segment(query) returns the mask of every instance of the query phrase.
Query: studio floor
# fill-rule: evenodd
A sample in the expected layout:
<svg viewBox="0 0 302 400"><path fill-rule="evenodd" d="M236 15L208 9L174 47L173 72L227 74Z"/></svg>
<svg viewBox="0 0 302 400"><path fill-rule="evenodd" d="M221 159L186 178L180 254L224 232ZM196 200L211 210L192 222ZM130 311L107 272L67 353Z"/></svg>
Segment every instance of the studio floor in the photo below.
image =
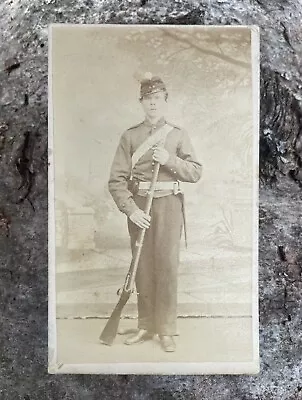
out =
<svg viewBox="0 0 302 400"><path fill-rule="evenodd" d="M66 364L113 363L134 363L175 362L248 362L252 360L253 351L252 346L253 341L252 334L252 319L248 317L230 317L228 318L178 318L178 334L175 338L177 348L174 353L165 353L161 348L157 337L147 342L130 346L123 343L127 336L121 335L117 336L112 346L107 346L100 343L98 339L107 319L57 319L57 359L59 363ZM136 328L136 320L130 319L123 319L120 324L120 328Z"/></svg>

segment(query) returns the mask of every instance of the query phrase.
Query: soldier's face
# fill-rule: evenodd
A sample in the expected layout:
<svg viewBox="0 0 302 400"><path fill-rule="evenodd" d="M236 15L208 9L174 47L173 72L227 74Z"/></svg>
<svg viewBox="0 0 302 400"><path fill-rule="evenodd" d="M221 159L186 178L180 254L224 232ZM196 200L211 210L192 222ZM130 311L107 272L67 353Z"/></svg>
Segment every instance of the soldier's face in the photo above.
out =
<svg viewBox="0 0 302 400"><path fill-rule="evenodd" d="M166 107L166 94L162 91L159 92L150 94L145 96L141 99L141 103L145 113L148 117L152 118L161 117L164 115Z"/></svg>

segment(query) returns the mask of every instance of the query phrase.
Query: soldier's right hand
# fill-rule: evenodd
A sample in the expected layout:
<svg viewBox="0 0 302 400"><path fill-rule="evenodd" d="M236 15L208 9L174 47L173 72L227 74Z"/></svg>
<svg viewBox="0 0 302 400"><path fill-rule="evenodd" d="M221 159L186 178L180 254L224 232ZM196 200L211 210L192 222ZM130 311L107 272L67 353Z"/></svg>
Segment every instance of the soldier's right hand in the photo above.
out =
<svg viewBox="0 0 302 400"><path fill-rule="evenodd" d="M131 221L139 227L143 229L143 228L147 229L150 227L150 223L151 217L144 212L143 210L139 209L132 213L129 217Z"/></svg>

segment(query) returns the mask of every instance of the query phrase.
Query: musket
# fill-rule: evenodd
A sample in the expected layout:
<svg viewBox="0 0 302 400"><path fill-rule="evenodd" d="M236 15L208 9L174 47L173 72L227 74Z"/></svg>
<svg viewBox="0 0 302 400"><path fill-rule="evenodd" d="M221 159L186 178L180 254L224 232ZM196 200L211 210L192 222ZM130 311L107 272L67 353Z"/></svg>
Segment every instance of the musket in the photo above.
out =
<svg viewBox="0 0 302 400"><path fill-rule="evenodd" d="M120 296L118 302L104 328L99 338L101 342L106 345L112 345L117 333L122 311L123 310L131 295L134 291L134 284L142 248L146 231L146 228L141 228L135 245L135 249L130 266L127 274L125 280L123 287L117 292ZM151 208L153 199L160 166L159 162L155 163L155 164L151 182L146 199L144 211L149 216Z"/></svg>

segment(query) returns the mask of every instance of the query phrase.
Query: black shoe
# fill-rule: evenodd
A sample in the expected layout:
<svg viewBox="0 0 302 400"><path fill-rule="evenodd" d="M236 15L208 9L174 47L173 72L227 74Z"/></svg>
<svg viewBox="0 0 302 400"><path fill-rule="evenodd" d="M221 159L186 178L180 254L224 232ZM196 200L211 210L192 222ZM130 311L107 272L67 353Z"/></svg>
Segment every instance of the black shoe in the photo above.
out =
<svg viewBox="0 0 302 400"><path fill-rule="evenodd" d="M148 332L147 330L141 329L134 335L133 335L126 339L124 343L127 345L142 343L146 341L150 340L153 338L153 334Z"/></svg>

